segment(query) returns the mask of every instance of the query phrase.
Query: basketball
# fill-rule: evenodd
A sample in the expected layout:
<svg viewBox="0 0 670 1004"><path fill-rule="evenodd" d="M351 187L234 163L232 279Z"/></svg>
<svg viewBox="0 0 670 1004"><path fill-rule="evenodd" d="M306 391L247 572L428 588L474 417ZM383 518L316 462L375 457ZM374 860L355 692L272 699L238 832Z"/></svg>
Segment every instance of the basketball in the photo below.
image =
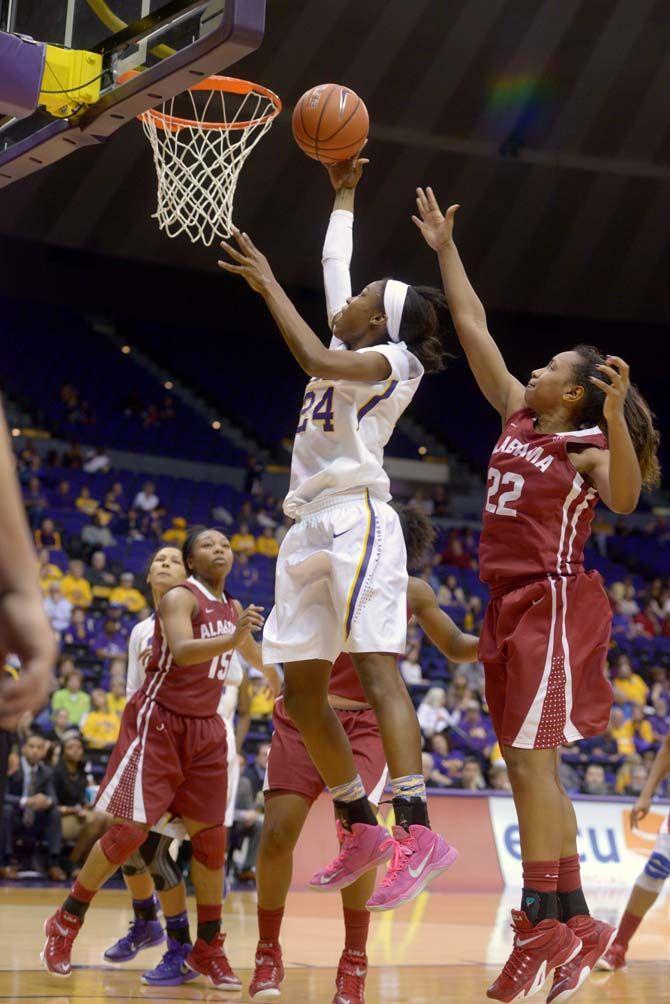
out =
<svg viewBox="0 0 670 1004"><path fill-rule="evenodd" d="M293 135L300 149L310 157L326 165L349 159L360 150L368 135L369 127L369 115L364 102L354 91L342 85L329 83L317 85L302 95L295 107L292 118Z"/></svg>

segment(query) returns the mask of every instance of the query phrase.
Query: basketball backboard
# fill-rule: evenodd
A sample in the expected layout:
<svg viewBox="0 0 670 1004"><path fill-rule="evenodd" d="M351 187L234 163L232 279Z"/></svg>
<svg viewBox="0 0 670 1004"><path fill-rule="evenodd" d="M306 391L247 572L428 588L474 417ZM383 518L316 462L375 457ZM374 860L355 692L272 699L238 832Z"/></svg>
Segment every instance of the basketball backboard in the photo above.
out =
<svg viewBox="0 0 670 1004"><path fill-rule="evenodd" d="M57 117L39 108L23 119L0 115L0 188L82 146L102 141L132 117L191 86L197 80L228 67L259 46L264 34L265 0L47 0L0 0L0 31L71 50L83 50L101 55L100 98L92 105L78 108L67 117ZM124 79L129 70L140 70L140 74Z"/></svg>

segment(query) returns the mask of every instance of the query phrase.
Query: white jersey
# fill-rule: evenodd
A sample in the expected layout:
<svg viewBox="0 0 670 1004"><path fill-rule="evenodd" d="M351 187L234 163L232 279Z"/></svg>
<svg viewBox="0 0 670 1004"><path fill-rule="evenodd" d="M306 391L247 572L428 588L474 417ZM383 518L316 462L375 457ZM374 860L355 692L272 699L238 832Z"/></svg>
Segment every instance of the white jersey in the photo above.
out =
<svg viewBox="0 0 670 1004"><path fill-rule="evenodd" d="M314 378L307 385L293 449L289 492L284 503L284 512L291 517L297 516L310 504L327 496L367 489L372 497L385 502L390 500L389 479L383 468L383 452L398 420L413 398L424 372L421 364L404 343L389 343L357 350L361 352L378 352L389 360L391 371L387 379L378 383ZM323 264L329 324L351 294L350 267L353 214L339 209L332 214L324 247ZM331 347L346 350L341 342L333 337Z"/></svg>
<svg viewBox="0 0 670 1004"><path fill-rule="evenodd" d="M129 700L143 685L146 674L146 668L151 653L155 622L155 614L135 625L129 638L126 695ZM226 678L226 682L217 711L226 722L232 722L237 708L239 690L243 677L243 671L237 652L232 651Z"/></svg>

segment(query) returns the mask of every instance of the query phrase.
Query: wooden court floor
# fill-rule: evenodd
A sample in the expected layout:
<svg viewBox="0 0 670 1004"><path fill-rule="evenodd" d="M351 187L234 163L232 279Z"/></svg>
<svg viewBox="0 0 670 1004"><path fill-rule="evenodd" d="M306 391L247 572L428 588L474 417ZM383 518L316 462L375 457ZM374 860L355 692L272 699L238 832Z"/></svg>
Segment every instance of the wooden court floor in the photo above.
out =
<svg viewBox="0 0 670 1004"><path fill-rule="evenodd" d="M62 889L23 888L16 886L0 887L0 1001L43 1002L47 1004L76 1004L106 1000L195 1001L247 1000L246 990L256 942L255 897L250 893L234 893L226 903L227 950L232 964L246 985L242 994L221 994L199 979L179 988L159 989L142 986L140 974L159 960L159 947L145 952L126 967L113 967L103 962L102 951L125 931L129 918L127 900L121 891L105 891L97 898L75 947L73 976L66 980L51 977L40 967L39 952L43 943L42 922L64 895ZM373 916L369 952L371 970L368 979L367 1004L483 1003L486 989L510 951L509 908L518 901L515 892L498 897L484 894L424 895L394 913ZM291 894L282 938L288 970L281 999L288 1004L330 1004L333 994L333 977L343 941L338 898L307 893ZM670 1002L670 913L667 898L662 898L646 919L633 946L627 973L594 974L574 999L585 1003ZM613 891L590 897L593 912L614 923L626 899L626 891Z"/></svg>

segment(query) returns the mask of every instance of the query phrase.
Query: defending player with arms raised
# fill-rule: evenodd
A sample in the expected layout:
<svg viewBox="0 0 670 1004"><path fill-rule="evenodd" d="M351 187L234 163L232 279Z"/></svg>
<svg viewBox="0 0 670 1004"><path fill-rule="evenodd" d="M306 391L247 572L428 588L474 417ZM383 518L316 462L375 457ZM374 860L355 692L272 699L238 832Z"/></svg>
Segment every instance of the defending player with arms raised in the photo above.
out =
<svg viewBox="0 0 670 1004"><path fill-rule="evenodd" d="M660 828L652 851L631 892L613 942L608 950L597 963L596 969L611 971L626 968L626 953L631 939L637 930L643 918L656 901L666 880L670 877L670 816L666 816ZM666 735L660 747L648 777L631 812L631 828L635 829L650 811L652 799L660 783L670 772L670 735Z"/></svg>
<svg viewBox="0 0 670 1004"><path fill-rule="evenodd" d="M371 281L357 296L352 296L350 274L354 195L365 162L356 159L329 169L336 196L323 251L326 300L333 338L328 350L303 320L276 280L267 261L245 234L236 233L238 249L222 244L233 263L219 262L222 268L241 276L263 297L294 357L309 377L294 444L289 492L283 510L296 521L282 542L277 565L274 605L263 636L264 660L285 664L285 709L298 728L311 757L329 789L352 838L336 862L317 875L324 888L340 889L389 858L392 851L369 803L342 725L327 699L331 668L341 650L349 653L379 724L390 772L395 813L405 853L415 855L415 866L395 874L396 885L369 899L370 908L389 908L410 898L453 862L457 852L429 828L421 755L421 736L414 709L398 669L397 656L405 651L407 575L405 547L397 514L390 506L389 480L383 468L383 451L398 420L410 402L424 373L444 369L447 315L441 291L390 280Z"/></svg>
<svg viewBox="0 0 670 1004"><path fill-rule="evenodd" d="M430 247L436 250L455 329L481 391L502 417L503 430L491 457L479 555L481 575L491 592L478 652L485 667L487 701L508 768L519 821L524 884L521 911L513 911L515 949L487 996L506 1002L537 992L552 969L556 970L548 1001L563 999L574 993L610 945L615 929L590 918L581 887L574 809L557 776L557 746L605 731L613 695L604 671L610 634L610 607L598 574L584 571L583 554L598 497L616 513L629 513L636 507L642 487L658 484L657 436L647 404L629 380L629 367L619 358L600 355L593 347L581 346L554 356L547 365L534 371L526 388L511 375L487 327L485 310L469 282L453 240L454 205L443 215L431 190L418 190L416 223Z"/></svg>
<svg viewBox="0 0 670 1004"><path fill-rule="evenodd" d="M196 527L189 532L182 550L185 569L191 573L187 581L170 589L160 603L145 684L124 708L120 735L98 794L97 807L115 817L112 826L95 845L63 906L45 923L46 943L41 957L47 969L56 975L69 976L71 949L93 896L117 868L145 843L148 831L167 811L179 815L191 839L193 852L192 875L198 911L198 938L186 962L218 989L239 989L241 984L230 967L223 948L224 935L220 934L225 852L226 730L217 710L231 654L236 647L244 648L250 634L264 623L259 608L252 606L243 611L223 592L233 559L228 539L219 530ZM223 795L213 799L213 791Z"/></svg>
<svg viewBox="0 0 670 1004"><path fill-rule="evenodd" d="M273 718L274 728L265 782L265 820L257 864L259 942L256 950L255 969L249 991L251 999L260 1000L278 996L284 973L279 935L291 879L293 852L311 807L326 786L313 764L298 731L285 712L284 700L276 701ZM342 653L334 663L328 697L350 741L356 765L371 804L378 806L388 775L380 731L349 655ZM333 1004L363 1004L367 966L366 947L370 916L365 904L374 889L375 871L369 871L341 892L345 929L345 947L339 960ZM413 614L431 641L453 662L476 661L478 638L462 633L438 604L431 587L422 579L410 577L408 585L408 613ZM414 507L398 507L410 568L417 567L434 541L435 530L428 516ZM393 881L392 870L406 868L412 859L403 853L404 841L396 844L396 856L384 881ZM349 839L348 833L339 826L341 841Z"/></svg>

